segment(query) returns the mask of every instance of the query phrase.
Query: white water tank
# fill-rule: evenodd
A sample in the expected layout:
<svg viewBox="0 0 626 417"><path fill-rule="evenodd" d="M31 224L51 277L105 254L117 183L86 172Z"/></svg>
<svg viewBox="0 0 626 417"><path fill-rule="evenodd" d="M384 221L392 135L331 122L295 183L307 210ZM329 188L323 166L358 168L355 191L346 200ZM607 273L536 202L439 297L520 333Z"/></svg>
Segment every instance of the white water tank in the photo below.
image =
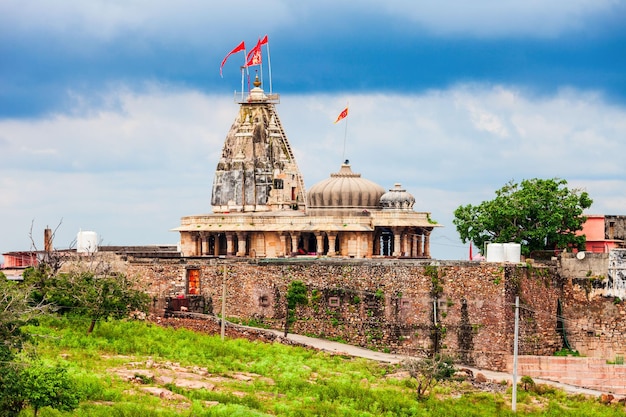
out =
<svg viewBox="0 0 626 417"><path fill-rule="evenodd" d="M521 259L521 244L512 242L503 244L504 248L504 254L505 262L519 263Z"/></svg>
<svg viewBox="0 0 626 417"><path fill-rule="evenodd" d="M96 232L92 231L84 231L80 230L77 235L77 244L76 249L78 253L93 253L97 251L98 247L98 236Z"/></svg>
<svg viewBox="0 0 626 417"><path fill-rule="evenodd" d="M505 257L504 256L504 245L501 243L487 243L487 253L486 258L487 262L504 262Z"/></svg>

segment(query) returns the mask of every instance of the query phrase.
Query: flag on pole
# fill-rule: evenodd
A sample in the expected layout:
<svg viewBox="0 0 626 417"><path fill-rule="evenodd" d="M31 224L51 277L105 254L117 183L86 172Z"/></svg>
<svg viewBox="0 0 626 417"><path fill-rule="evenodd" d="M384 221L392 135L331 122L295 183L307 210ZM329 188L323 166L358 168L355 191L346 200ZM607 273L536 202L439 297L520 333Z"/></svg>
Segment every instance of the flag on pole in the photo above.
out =
<svg viewBox="0 0 626 417"><path fill-rule="evenodd" d="M337 123L348 116L348 107L346 107L338 116L334 123L336 124Z"/></svg>
<svg viewBox="0 0 626 417"><path fill-rule="evenodd" d="M265 34L264 38L259 41L259 43L262 47L262 45L266 45L268 42L268 36L266 35Z"/></svg>
<svg viewBox="0 0 626 417"><path fill-rule="evenodd" d="M266 43L261 43L263 42L260 38L257 44L248 54L246 58L246 67L254 66L262 64L262 60L261 47L263 44L267 43L267 36L262 40Z"/></svg>
<svg viewBox="0 0 626 417"><path fill-rule="evenodd" d="M245 44L243 40L239 45L235 47L232 51L228 53L221 63L220 70L220 76L222 76L222 69L227 60L231 55L245 50Z"/></svg>
<svg viewBox="0 0 626 417"><path fill-rule="evenodd" d="M469 252L469 260L471 261L473 260L473 256L472 241L470 241Z"/></svg>

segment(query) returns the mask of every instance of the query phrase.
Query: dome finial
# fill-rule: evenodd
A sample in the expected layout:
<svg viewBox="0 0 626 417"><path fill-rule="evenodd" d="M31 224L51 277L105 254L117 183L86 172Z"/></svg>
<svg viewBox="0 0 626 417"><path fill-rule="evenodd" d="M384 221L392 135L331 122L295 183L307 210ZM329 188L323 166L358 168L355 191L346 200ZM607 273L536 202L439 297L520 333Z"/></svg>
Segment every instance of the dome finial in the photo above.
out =
<svg viewBox="0 0 626 417"><path fill-rule="evenodd" d="M261 83L259 79L258 72L255 77L255 79L253 83L254 86L258 88L259 87L261 86Z"/></svg>

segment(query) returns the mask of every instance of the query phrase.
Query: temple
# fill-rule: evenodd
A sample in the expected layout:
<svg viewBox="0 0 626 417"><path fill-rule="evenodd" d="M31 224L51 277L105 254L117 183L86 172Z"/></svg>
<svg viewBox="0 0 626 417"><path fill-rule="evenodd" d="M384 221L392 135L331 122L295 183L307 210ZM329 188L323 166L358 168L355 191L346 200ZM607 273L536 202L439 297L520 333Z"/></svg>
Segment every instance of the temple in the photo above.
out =
<svg viewBox="0 0 626 417"><path fill-rule="evenodd" d="M275 108L279 98L277 94L265 94L257 77L247 96L239 100L239 112L227 135L215 173L212 190L212 214L185 216L175 230L179 232L182 256L194 256L270 258L296 256L368 258L385 257L430 258L430 233L438 224L430 219L429 213L414 211L415 198L398 184L388 190L354 172L347 160L329 178L314 185L306 192L303 178Z"/></svg>

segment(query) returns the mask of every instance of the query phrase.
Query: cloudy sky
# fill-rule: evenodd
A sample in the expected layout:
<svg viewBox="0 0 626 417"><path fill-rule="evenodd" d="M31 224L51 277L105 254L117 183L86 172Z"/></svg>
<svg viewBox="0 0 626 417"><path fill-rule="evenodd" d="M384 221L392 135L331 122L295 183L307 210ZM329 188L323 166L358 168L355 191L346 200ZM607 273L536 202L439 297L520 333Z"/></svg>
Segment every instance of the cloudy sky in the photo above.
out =
<svg viewBox="0 0 626 417"><path fill-rule="evenodd" d="M398 181L416 197L415 210L426 211L443 226L432 235L432 256L441 259L466 259L469 247L461 243L452 221L455 208L492 199L505 182L534 178L564 178L571 188L585 188L595 202L588 213L626 214L626 2L621 0L537 0L358 1L337 0L297 1L284 0L211 2L203 0L58 0L0 1L0 252L31 249L30 228L40 249L46 225L56 230L55 247L68 248L80 229L96 231L104 245L176 244L179 236L172 231L182 216L209 212L213 173L227 132L238 111L233 92L241 90L242 52L229 58L220 77L218 68L225 55L243 40L249 51L259 38L268 34L270 61L264 51L263 88L272 90L282 96L278 111L308 188L329 176L347 157L354 171L388 189ZM351 110L346 123L332 123L348 102Z"/></svg>

